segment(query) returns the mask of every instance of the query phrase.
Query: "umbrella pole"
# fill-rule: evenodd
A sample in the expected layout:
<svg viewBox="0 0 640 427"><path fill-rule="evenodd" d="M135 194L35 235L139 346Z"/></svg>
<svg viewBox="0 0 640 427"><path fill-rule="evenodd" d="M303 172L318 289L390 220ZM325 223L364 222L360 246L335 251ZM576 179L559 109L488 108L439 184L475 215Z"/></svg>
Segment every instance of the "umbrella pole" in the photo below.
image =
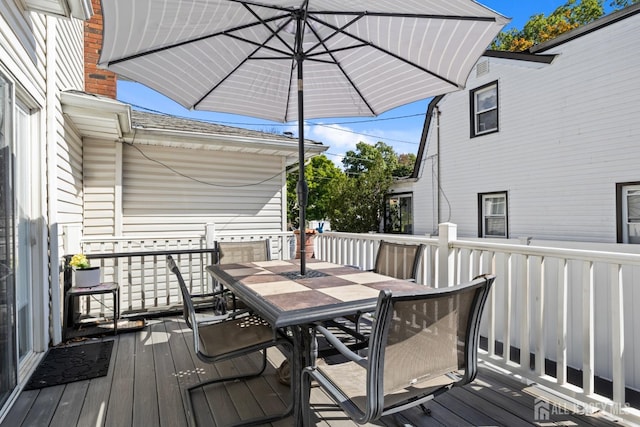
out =
<svg viewBox="0 0 640 427"><path fill-rule="evenodd" d="M299 164L299 179L297 185L297 194L299 210L300 251L300 274L304 276L306 272L306 223L305 219L308 194L308 186L305 177L304 128L303 89L303 72L302 67L303 61L300 54L297 59L298 89L298 134L299 140L298 144Z"/></svg>

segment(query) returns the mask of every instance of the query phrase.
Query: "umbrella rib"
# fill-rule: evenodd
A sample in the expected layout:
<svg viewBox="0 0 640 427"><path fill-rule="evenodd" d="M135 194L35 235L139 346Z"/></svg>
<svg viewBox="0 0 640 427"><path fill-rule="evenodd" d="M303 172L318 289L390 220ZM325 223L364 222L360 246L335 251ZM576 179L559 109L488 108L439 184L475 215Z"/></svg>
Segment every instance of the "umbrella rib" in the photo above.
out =
<svg viewBox="0 0 640 427"><path fill-rule="evenodd" d="M228 34L225 35L232 37L257 45L256 49L248 55L232 70L229 72L219 81L203 96L194 103L192 107L194 109L206 98L214 91L232 75L244 64L251 59L256 52L265 47L265 44L270 41L274 37L278 35L272 31L271 36L265 39L265 41L261 44L259 44ZM285 54L287 52L280 52Z"/></svg>
<svg viewBox="0 0 640 427"><path fill-rule="evenodd" d="M269 38L265 41L268 41L274 36L293 52L294 48L289 44L280 36L280 32L293 20L293 17L289 17L289 19L282 23L275 32L268 24L270 24L260 16L246 3L242 3L245 8L266 28L272 33L272 37ZM241 40L251 44L258 45L265 48L281 53L285 54L287 53L278 49L270 47L265 45L266 42L261 44L250 40L238 37ZM285 17L282 14L280 17L281 18Z"/></svg>
<svg viewBox="0 0 640 427"><path fill-rule="evenodd" d="M237 37L230 33L264 24L269 22L278 20L283 18L284 16L280 15L265 19L261 19L260 22L254 22L231 28L211 34L203 35L192 39L184 40L180 42L152 49L109 61L105 64L108 66L114 65L147 56L153 54L176 48L192 43L224 35L236 38L255 44L257 43Z"/></svg>
<svg viewBox="0 0 640 427"><path fill-rule="evenodd" d="M449 15L427 14L403 13L385 12L357 11L330 11L332 10L324 11L315 10L310 13L316 15L352 16L358 16L362 15L366 16L383 17L406 18L436 19L447 20L479 21L480 22L496 22L496 17L470 16Z"/></svg>
<svg viewBox="0 0 640 427"><path fill-rule="evenodd" d="M398 60L414 67L443 81L456 87L461 88L458 84L432 71L402 57L396 54L371 43L357 36L344 31L347 26L337 27L325 21L320 20L314 16L314 20L329 28L363 44L388 55ZM353 20L347 25L350 25L357 20ZM371 16L376 14L367 14ZM328 40L328 36L324 41ZM360 18L364 17L364 15L359 17ZM330 36L333 37L335 33Z"/></svg>
<svg viewBox="0 0 640 427"><path fill-rule="evenodd" d="M308 13L310 14L317 15L338 15L345 16L356 15L354 16L364 15L384 17L396 17L419 18L433 19L454 20L462 20L483 21L487 22L496 21L495 17L470 16L452 15L424 14L387 12L354 11L327 10L323 11L319 10L314 10ZM266 4L254 1L246 0L230 0L231 2L240 3L246 6L248 5L277 10L285 12L292 12L296 10L303 10L299 8L296 9Z"/></svg>
<svg viewBox="0 0 640 427"><path fill-rule="evenodd" d="M334 32L325 38L320 37L316 29L314 29L312 25L309 25L313 32L319 40L319 43L308 51L314 50L318 45L322 45L325 50L314 55L328 54L331 57L332 61L340 71L351 86L355 90L362 102L366 105L368 110L375 115L375 111L357 86L334 55L336 52L357 47L354 46L332 50L326 45L326 41L333 37L343 30L361 19L364 15L356 16L356 17L344 25L339 29L333 28ZM319 22L323 25L328 25L314 17L314 22ZM322 62L322 60L314 59L310 59L317 61ZM304 56L309 59L308 53ZM358 47L367 46L363 44Z"/></svg>

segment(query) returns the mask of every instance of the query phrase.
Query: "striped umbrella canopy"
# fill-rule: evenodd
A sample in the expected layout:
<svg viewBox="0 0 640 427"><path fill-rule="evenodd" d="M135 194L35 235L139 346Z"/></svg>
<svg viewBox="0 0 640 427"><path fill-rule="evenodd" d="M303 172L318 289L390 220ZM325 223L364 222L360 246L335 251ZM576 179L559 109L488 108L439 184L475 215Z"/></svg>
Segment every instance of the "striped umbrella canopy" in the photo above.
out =
<svg viewBox="0 0 640 427"><path fill-rule="evenodd" d="M400 105L461 89L475 63L509 19L471 0L278 0L274 1L220 0L102 0L104 35L99 65L127 78L152 88L190 109L216 111L257 117L280 122L298 121L299 162L304 165L304 118L375 116ZM307 187L302 166L298 186L298 202L300 209L300 226L304 228ZM301 250L301 274L305 273L305 252Z"/></svg>

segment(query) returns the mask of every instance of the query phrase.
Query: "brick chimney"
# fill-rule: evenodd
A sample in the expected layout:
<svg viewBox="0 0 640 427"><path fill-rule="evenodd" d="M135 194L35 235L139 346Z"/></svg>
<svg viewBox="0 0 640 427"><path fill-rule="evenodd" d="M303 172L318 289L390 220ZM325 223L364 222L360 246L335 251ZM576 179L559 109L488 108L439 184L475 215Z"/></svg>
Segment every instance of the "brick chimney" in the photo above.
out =
<svg viewBox="0 0 640 427"><path fill-rule="evenodd" d="M85 92L106 96L115 99L117 94L116 89L116 77L115 73L98 68L97 65L99 58L102 45L103 33L103 19L100 0L92 0L92 5L94 14L91 19L84 22L84 60L85 64L84 68L85 76Z"/></svg>

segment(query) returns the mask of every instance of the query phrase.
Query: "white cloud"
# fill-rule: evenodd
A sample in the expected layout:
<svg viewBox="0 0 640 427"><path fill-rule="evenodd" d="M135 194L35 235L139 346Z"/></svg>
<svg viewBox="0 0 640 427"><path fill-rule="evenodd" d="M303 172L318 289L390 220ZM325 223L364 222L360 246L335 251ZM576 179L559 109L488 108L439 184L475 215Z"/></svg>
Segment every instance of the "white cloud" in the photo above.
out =
<svg viewBox="0 0 640 427"><path fill-rule="evenodd" d="M364 123L357 128L336 124L325 125L315 120L316 125L305 124L305 138L321 142L330 147L325 154L338 166L342 167L341 161L348 150L355 150L357 143L362 142L372 145L380 141L392 146L397 153L416 153L418 148L422 129L422 124L419 118L417 123L405 128L363 128ZM297 124L284 129L297 135L298 129Z"/></svg>

